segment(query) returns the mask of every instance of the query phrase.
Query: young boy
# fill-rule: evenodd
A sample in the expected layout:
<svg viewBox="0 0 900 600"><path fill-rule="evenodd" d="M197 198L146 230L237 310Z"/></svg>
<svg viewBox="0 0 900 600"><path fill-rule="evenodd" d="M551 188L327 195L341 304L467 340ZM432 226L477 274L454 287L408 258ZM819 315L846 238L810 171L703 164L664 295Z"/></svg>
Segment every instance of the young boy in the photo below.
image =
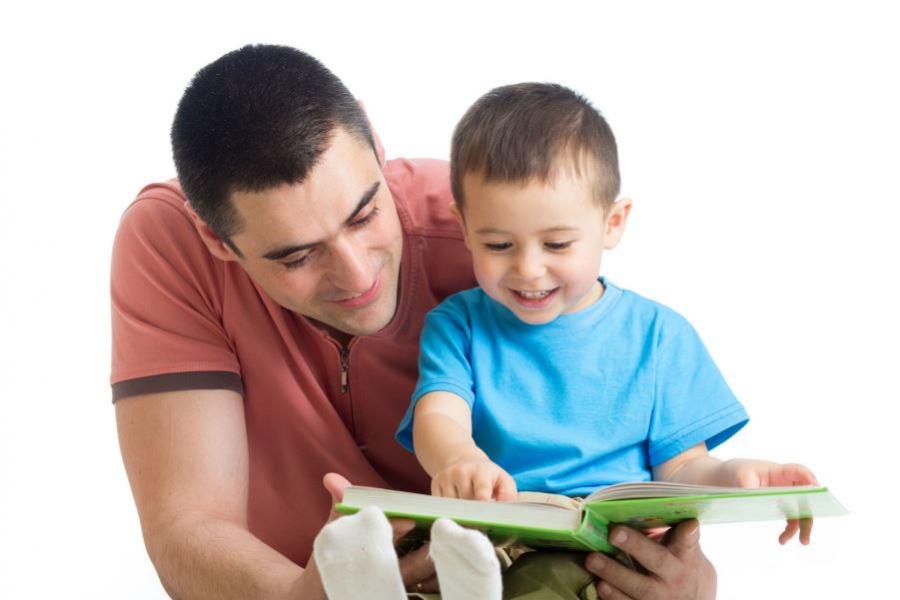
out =
<svg viewBox="0 0 900 600"><path fill-rule="evenodd" d="M481 97L464 116L454 132L451 154L451 179L456 203L452 209L462 225L480 287L451 296L427 316L420 344L420 377L409 409L398 430L398 440L415 454L432 479L432 493L448 497L509 500L519 489L582 496L601 486L627 481L658 480L709 485L749 487L816 483L814 475L804 466L743 459L720 461L707 453L746 424L747 414L733 395L691 325L676 312L598 277L603 251L613 249L623 236L632 201L618 198L620 184L616 143L607 122L587 101L562 85L520 84L498 88ZM779 540L783 544L800 531L801 543L808 544L811 522L789 521Z"/></svg>
<svg viewBox="0 0 900 600"><path fill-rule="evenodd" d="M616 286L599 275L603 251L614 248L623 235L632 202L620 198L616 141L604 118L583 98L558 84L520 84L493 89L473 105L456 128L451 149L451 181L456 202L452 210L462 225L480 287L451 296L427 316L420 343L419 382L396 437L416 456L432 478L432 494L449 497L512 500L521 489L583 497L601 486L627 481L657 480L739 487L813 484L814 474L801 465L742 459L721 462L706 452L731 436L749 420L689 323L674 311ZM316 558L332 598L352 598L361 585L370 595L386 589L382 599L402 596L386 519L377 511L331 523L317 541ZM500 599L498 566L484 537L444 521L432 531L432 551L446 600ZM808 544L812 520L791 520L779 538L783 545L800 530L801 543ZM347 576L352 565L362 569L358 576ZM390 577L392 584L376 583L377 577Z"/></svg>

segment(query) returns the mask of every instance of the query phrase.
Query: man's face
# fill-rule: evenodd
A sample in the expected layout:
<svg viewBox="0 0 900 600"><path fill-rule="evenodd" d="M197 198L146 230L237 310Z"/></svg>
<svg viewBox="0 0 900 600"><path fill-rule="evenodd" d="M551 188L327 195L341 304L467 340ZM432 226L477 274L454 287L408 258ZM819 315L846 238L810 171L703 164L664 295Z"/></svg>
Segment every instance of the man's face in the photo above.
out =
<svg viewBox="0 0 900 600"><path fill-rule="evenodd" d="M462 217L467 244L472 252L475 274L480 286L488 295L508 308L522 321L532 324L548 323L564 313L575 312L593 303L602 292L598 279L603 250L616 246L631 203L617 204L606 214L595 200L592 182L585 176L576 176L563 171L551 182L533 181L525 184L498 182L487 183L477 174L466 175L463 180L465 203Z"/></svg>
<svg viewBox="0 0 900 600"><path fill-rule="evenodd" d="M353 335L372 334L384 328L392 319L396 310L399 274L402 251L402 231L394 202L371 147L338 127L329 146L303 184L284 185L259 192L235 192L230 198L245 226L231 239L244 258L236 258L254 281L281 306Z"/></svg>

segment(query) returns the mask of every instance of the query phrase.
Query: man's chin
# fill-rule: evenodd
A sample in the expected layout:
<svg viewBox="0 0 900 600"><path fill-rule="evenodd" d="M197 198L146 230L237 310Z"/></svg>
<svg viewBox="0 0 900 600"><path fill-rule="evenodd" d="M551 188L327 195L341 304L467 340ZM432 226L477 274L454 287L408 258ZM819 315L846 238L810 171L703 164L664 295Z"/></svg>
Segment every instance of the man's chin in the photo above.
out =
<svg viewBox="0 0 900 600"><path fill-rule="evenodd" d="M333 310L319 320L334 329L353 336L363 336L376 334L386 328L392 322L397 306L388 307L370 307L356 311L340 310L338 315Z"/></svg>

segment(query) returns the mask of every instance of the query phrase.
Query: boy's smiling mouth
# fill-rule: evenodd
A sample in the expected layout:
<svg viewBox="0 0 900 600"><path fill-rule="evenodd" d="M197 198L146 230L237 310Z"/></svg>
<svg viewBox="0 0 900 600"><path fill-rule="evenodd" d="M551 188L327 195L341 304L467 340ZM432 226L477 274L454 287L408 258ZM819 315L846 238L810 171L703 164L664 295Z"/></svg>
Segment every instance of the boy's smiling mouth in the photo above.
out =
<svg viewBox="0 0 900 600"><path fill-rule="evenodd" d="M523 308L532 309L540 309L546 307L552 300L560 288L556 287L548 290L520 290L509 288L516 303Z"/></svg>

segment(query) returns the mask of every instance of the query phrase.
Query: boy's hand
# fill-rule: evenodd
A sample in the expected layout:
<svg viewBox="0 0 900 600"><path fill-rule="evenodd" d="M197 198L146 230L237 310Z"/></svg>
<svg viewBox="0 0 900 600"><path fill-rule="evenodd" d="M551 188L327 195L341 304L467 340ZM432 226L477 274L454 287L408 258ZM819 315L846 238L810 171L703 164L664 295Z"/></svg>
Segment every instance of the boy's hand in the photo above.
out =
<svg viewBox="0 0 900 600"><path fill-rule="evenodd" d="M476 458L474 459L463 459L451 464L435 475L432 479L431 490L433 495L454 498L482 500L489 500L494 499L500 501L515 500L517 493L515 481L505 470L489 460Z"/></svg>
<svg viewBox="0 0 900 600"><path fill-rule="evenodd" d="M814 474L805 466L793 463L781 464L768 461L748 459L733 459L724 462L722 465L727 485L745 488L808 485L818 485L817 479ZM813 520L809 519L789 519L785 528L779 537L779 541L782 545L788 542L799 530L800 536L800 542L805 545L809 544Z"/></svg>

